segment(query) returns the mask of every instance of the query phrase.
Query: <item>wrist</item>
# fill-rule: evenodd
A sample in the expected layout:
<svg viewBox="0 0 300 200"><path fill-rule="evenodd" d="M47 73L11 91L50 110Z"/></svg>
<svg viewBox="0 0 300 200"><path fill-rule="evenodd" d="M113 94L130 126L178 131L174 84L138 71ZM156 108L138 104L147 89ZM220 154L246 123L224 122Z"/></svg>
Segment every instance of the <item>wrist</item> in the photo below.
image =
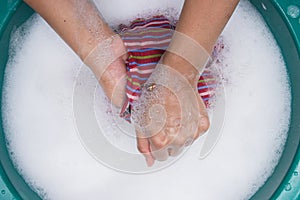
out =
<svg viewBox="0 0 300 200"><path fill-rule="evenodd" d="M175 70L185 78L191 85L196 86L200 75L199 71L190 63L183 58L173 53L169 52L165 52L165 53L162 57L160 62L163 64L168 66Z"/></svg>
<svg viewBox="0 0 300 200"><path fill-rule="evenodd" d="M102 77L102 75L106 75L104 73L113 63L117 62L122 61L125 63L126 57L126 49L122 40L119 35L115 34L108 36L103 40L99 42L98 43L89 53L85 58L83 61L94 73L97 77L98 79ZM114 65L115 67L119 67L123 65Z"/></svg>

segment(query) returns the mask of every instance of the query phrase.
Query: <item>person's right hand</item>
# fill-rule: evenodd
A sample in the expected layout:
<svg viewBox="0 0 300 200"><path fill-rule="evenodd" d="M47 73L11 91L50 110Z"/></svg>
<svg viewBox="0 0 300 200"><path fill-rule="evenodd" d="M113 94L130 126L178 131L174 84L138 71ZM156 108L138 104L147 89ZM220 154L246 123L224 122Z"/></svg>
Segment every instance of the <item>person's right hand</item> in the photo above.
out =
<svg viewBox="0 0 300 200"><path fill-rule="evenodd" d="M175 156L179 155L185 146L189 145L203 133L207 131L209 127L209 121L205 106L198 92L196 87L199 76L198 71L194 69L191 65L182 59L162 59L163 64L159 64L144 86L141 97L135 104L132 114L134 123L136 128L138 150L143 153L149 166L153 165L155 160L164 161L170 156Z"/></svg>

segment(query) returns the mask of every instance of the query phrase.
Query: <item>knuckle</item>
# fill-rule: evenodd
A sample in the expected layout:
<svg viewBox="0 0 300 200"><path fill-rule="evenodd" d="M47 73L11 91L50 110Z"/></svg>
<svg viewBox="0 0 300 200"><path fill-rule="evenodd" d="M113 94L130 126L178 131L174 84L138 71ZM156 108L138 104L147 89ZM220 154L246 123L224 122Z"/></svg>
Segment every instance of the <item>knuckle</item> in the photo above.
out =
<svg viewBox="0 0 300 200"><path fill-rule="evenodd" d="M209 128L210 126L210 124L208 116L205 116L200 119L200 122L199 127L200 125L199 129L200 127L200 132L199 134L206 132Z"/></svg>
<svg viewBox="0 0 300 200"><path fill-rule="evenodd" d="M179 148L184 146L189 137L188 138L186 134L178 134L176 138L175 138L173 142L172 140L172 144Z"/></svg>
<svg viewBox="0 0 300 200"><path fill-rule="evenodd" d="M151 140L152 145L157 149L161 149L165 147L167 144L168 143L164 140L163 140L159 137L153 137Z"/></svg>
<svg viewBox="0 0 300 200"><path fill-rule="evenodd" d="M206 115L205 117L201 117L198 127L198 129L193 136L193 139L196 140L198 138L209 129L210 125L209 119Z"/></svg>
<svg viewBox="0 0 300 200"><path fill-rule="evenodd" d="M147 151L146 147L145 147L142 145L138 144L137 147L138 151L142 153L146 153Z"/></svg>
<svg viewBox="0 0 300 200"><path fill-rule="evenodd" d="M149 152L149 146L148 141L147 141L144 139L137 138L137 147L138 151L142 153L146 153Z"/></svg>
<svg viewBox="0 0 300 200"><path fill-rule="evenodd" d="M183 147L185 144L187 140L187 138L181 137L177 139L179 140L176 141L176 145L179 147Z"/></svg>

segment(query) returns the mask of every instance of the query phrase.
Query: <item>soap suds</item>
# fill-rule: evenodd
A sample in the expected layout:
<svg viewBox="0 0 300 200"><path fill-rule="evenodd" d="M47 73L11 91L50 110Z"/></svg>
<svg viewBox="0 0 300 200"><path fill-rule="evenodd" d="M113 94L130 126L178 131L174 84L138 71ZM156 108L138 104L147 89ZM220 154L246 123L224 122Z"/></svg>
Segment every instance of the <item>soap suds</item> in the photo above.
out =
<svg viewBox="0 0 300 200"><path fill-rule="evenodd" d="M8 147L15 165L26 180L44 199L64 200L69 199L149 199L189 199L249 199L272 173L281 155L287 135L290 112L290 91L286 69L279 49L272 35L261 17L248 1L242 1L222 34L227 50L222 58L222 74L226 95L226 116L221 138L209 156L202 160L198 160L200 148L206 136L202 137L194 143L187 153L178 161L166 169L151 174L137 175L119 173L100 164L89 155L83 147L76 133L72 110L72 93L77 74L82 63L72 51L39 16L35 15L13 34L10 46L10 57L6 69L3 96L3 118ZM105 1L99 0L95 2L108 22L113 26L122 23L128 23L137 16L149 16L155 14L164 14L171 16L178 16L183 0L154 1L140 0L125 1L117 0ZM98 121L107 125L107 137L121 148L137 153L135 141L131 138L118 132L118 127L113 124L111 111L101 89L98 88L95 99L100 102L95 108ZM117 124L130 132L134 131L133 127L120 120Z"/></svg>

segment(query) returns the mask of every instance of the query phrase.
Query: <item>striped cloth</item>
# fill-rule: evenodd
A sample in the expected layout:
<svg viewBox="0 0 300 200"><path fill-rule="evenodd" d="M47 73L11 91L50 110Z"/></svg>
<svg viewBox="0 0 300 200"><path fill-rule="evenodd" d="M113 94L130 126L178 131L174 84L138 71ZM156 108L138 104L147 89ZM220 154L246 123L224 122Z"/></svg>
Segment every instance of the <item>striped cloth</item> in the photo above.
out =
<svg viewBox="0 0 300 200"><path fill-rule="evenodd" d="M121 111L120 116L130 122L130 119L133 102L137 100L141 94L141 88L155 69L156 65L167 48L171 40L172 33L175 28L165 16L156 16L147 20L139 18L132 22L130 26L120 25L119 29L120 35L123 40L125 47L127 48L128 58L126 62L127 75L126 94L126 99ZM198 91L206 106L209 106L209 100L213 94L214 88L216 84L216 80L210 70L205 69L198 82Z"/></svg>

